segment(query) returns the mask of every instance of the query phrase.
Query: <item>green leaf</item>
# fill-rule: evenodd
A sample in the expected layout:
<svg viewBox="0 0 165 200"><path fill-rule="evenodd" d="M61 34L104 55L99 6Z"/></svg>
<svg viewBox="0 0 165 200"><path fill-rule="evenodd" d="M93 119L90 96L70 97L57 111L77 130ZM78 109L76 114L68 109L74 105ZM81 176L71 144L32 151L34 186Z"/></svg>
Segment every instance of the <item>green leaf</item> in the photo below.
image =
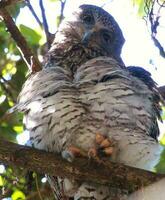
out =
<svg viewBox="0 0 165 200"><path fill-rule="evenodd" d="M17 190L12 194L11 198L12 196L12 200L25 200L25 194L21 191Z"/></svg>
<svg viewBox="0 0 165 200"><path fill-rule="evenodd" d="M41 38L41 35L34 30L22 24L19 26L19 28L21 32L25 37L28 43L30 43L32 45L38 45Z"/></svg>
<svg viewBox="0 0 165 200"><path fill-rule="evenodd" d="M144 16L145 12L144 11L144 4L145 6L144 0L133 0L133 2L138 8L138 15L140 16Z"/></svg>
<svg viewBox="0 0 165 200"><path fill-rule="evenodd" d="M160 141L160 144L165 145L165 134L164 134Z"/></svg>
<svg viewBox="0 0 165 200"><path fill-rule="evenodd" d="M160 161L159 162L155 167L155 172L161 173L165 173L165 149L164 149L161 155Z"/></svg>
<svg viewBox="0 0 165 200"><path fill-rule="evenodd" d="M162 107L162 119L165 120L165 107Z"/></svg>
<svg viewBox="0 0 165 200"><path fill-rule="evenodd" d="M4 184L4 180L2 176L0 176L0 186L1 188Z"/></svg>
<svg viewBox="0 0 165 200"><path fill-rule="evenodd" d="M25 5L24 1L23 3L16 4L13 6L8 7L8 11L12 16L15 20L16 19L20 12L20 8L23 8Z"/></svg>
<svg viewBox="0 0 165 200"><path fill-rule="evenodd" d="M14 131L16 131L18 133L22 133L23 131L23 126L15 126L13 127Z"/></svg>

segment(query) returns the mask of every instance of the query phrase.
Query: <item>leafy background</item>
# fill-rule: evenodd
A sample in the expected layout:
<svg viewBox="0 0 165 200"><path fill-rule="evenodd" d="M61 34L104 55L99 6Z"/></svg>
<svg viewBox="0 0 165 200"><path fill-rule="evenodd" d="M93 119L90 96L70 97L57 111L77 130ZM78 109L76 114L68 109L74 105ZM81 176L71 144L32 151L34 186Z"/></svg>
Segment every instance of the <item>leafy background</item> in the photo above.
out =
<svg viewBox="0 0 165 200"><path fill-rule="evenodd" d="M18 136L23 133L22 117L24 117L19 113L15 113L11 115L7 114L7 112L16 102L17 97L25 80L28 73L28 69L20 54L19 50L17 48L15 43L6 29L5 25L2 20L0 23L0 138L2 138L14 142L18 142L17 138L19 138ZM53 199L52 193L43 175L32 172L28 172L23 169L16 168L12 168L9 166L0 165L0 187L1 191L0 195L0 199L6 198L14 200L21 200L26 199L30 200L45 199ZM28 27L24 24L20 24L19 29L23 35L26 39L29 45L42 61L42 56L47 49L44 43L46 40L45 34L42 26L37 29L33 29ZM9 12L12 16L15 21L20 14L20 9L27 5L24 3L18 3L7 8ZM137 14L141 17L143 17L145 13L144 10L144 0L132 0L134 4L138 7ZM155 171L164 172L165 166L165 151L164 151L161 158L160 162L155 166ZM52 3L57 2L61 5L65 1L59 0L46 0ZM60 22L61 16L60 14L56 19L56 25L58 26ZM162 144L165 145L165 136L161 141ZM165 113L163 116L165 120Z"/></svg>

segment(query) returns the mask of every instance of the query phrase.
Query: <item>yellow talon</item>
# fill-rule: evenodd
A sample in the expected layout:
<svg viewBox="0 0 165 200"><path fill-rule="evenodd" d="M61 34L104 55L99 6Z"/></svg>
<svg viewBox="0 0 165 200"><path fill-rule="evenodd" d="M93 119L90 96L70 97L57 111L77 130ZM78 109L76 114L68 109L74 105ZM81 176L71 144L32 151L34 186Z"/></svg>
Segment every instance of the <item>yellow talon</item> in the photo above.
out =
<svg viewBox="0 0 165 200"><path fill-rule="evenodd" d="M110 146L110 142L109 139L105 139L101 142L100 147L105 148Z"/></svg>
<svg viewBox="0 0 165 200"><path fill-rule="evenodd" d="M101 144L104 139L105 139L104 136L99 133L96 133L96 142L97 144Z"/></svg>

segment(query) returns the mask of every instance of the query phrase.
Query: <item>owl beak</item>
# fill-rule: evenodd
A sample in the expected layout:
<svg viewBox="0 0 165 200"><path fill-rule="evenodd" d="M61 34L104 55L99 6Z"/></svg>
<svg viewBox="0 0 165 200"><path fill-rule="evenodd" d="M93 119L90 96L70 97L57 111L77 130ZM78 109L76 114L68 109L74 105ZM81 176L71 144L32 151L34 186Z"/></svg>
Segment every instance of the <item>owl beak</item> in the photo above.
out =
<svg viewBox="0 0 165 200"><path fill-rule="evenodd" d="M86 32L85 32L81 41L81 42L84 46L88 46L90 40L93 33L93 32L94 31L90 30Z"/></svg>

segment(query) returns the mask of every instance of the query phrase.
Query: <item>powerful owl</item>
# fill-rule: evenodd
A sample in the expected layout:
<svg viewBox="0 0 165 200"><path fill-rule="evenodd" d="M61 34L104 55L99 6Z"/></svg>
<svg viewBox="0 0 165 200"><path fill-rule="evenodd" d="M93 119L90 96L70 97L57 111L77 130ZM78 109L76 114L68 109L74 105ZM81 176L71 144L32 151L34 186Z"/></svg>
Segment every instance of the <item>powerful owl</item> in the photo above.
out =
<svg viewBox="0 0 165 200"><path fill-rule="evenodd" d="M20 95L17 107L25 116L24 122L26 127L30 134L30 142L35 148L42 149L51 152L60 153L63 157L69 161L76 160L76 156L86 155L87 159L94 157L108 159L128 165L150 170L159 159L159 155L162 150L161 146L157 142L157 137L159 133L157 122L157 118L160 118L160 96L157 90L156 86L149 73L139 67L132 67L126 68L120 56L122 47L124 43L124 38L121 30L113 17L101 8L93 5L83 5L67 19L63 21L56 35L53 43L49 51L45 57L42 70L30 76L25 83ZM114 199L112 189L107 186L99 185L91 183L50 177L51 184L54 189L58 199L68 199L81 200L85 199L106 200Z"/></svg>

